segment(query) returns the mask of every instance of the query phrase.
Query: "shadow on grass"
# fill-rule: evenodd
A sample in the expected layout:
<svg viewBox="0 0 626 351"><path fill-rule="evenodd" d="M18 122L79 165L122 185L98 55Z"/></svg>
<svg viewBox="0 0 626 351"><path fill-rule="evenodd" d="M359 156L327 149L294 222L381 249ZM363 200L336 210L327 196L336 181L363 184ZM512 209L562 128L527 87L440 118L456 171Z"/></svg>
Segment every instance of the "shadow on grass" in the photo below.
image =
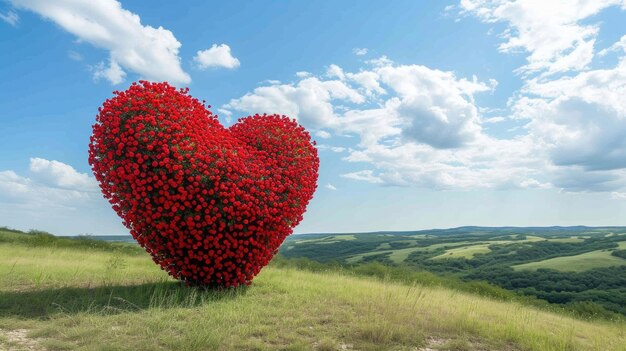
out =
<svg viewBox="0 0 626 351"><path fill-rule="evenodd" d="M247 287L222 290L213 290L188 287L181 283L167 281L169 282L148 283L128 286L116 285L80 288L76 287L69 287L17 292L0 292L0 317L46 318L56 314L74 314L82 312L96 314L113 314L125 312L139 311L151 308L187 308L226 299L233 299L246 294Z"/></svg>

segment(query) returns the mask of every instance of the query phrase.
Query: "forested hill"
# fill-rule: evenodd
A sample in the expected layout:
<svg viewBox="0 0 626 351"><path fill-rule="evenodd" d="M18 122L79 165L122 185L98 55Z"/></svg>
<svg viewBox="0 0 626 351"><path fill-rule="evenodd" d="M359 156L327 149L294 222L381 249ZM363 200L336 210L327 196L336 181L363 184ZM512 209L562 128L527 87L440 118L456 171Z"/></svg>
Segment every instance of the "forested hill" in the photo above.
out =
<svg viewBox="0 0 626 351"><path fill-rule="evenodd" d="M303 257L322 262L337 262L342 265L353 266L369 262L378 262L393 266L402 266L417 270L425 270L439 274L457 277L464 280L482 280L519 293L577 309L600 313L610 311L626 315L626 227L577 227L464 227L449 229L402 232L381 232L369 233L293 235L286 240L280 251L281 255L290 258Z"/></svg>

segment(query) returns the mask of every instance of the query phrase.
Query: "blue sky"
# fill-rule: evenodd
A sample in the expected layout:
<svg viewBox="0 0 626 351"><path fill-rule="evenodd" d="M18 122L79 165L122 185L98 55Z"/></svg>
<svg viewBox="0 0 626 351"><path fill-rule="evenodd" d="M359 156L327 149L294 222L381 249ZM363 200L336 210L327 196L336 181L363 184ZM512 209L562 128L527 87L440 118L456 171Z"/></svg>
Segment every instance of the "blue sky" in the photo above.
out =
<svg viewBox="0 0 626 351"><path fill-rule="evenodd" d="M468 225L626 225L626 26L626 2L622 0L590 1L486 1L474 0L430 2L406 1L313 2L255 1L205 2L138 1L14 0L0 2L0 224L22 229L38 228L60 234L123 234L127 232L100 193L87 163L87 145L97 108L115 90L123 90L136 79L167 80L208 102L226 126L237 118L258 112L287 114L298 119L316 137L321 160L319 188L296 232L347 232L385 230L405 230Z"/></svg>

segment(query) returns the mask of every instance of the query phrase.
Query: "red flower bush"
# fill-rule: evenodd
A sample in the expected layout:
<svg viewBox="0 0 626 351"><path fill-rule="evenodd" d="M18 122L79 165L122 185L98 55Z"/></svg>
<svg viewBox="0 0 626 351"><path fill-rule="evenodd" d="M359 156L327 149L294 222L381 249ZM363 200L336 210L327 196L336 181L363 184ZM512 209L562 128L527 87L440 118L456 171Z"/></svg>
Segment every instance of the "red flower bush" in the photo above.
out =
<svg viewBox="0 0 626 351"><path fill-rule="evenodd" d="M216 118L202 103L188 95L188 89L177 90L168 84L139 81L123 92L114 92L114 97L105 101L96 118L89 147L89 162L104 194L138 243L152 256L153 260L171 275L191 285L218 287L229 287L250 283L253 278L271 259L281 244L299 222L317 186L319 159L307 131L288 117L276 115L256 115L241 119L229 128L223 127Z"/></svg>

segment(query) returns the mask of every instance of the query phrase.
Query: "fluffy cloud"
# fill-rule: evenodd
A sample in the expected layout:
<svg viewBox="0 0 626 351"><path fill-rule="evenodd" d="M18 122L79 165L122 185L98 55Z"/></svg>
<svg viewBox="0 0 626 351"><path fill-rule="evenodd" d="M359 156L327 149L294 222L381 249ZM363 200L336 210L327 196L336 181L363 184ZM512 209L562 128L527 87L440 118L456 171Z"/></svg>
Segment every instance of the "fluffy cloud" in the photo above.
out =
<svg viewBox="0 0 626 351"><path fill-rule="evenodd" d="M323 139L327 139L331 138L332 135L328 132L323 130L320 130L315 133L316 136Z"/></svg>
<svg viewBox="0 0 626 351"><path fill-rule="evenodd" d="M355 73L349 73L346 75L349 80L354 82L360 86L365 92L366 96L371 96L375 94L383 95L387 92L380 86L378 74L374 72L370 71L362 71Z"/></svg>
<svg viewBox="0 0 626 351"><path fill-rule="evenodd" d="M11 170L0 171L0 224L24 230L35 228L49 231L56 234L67 235L85 234L84 230L89 227L92 234L128 234L128 230L124 228L121 222L101 194L94 178L86 173L80 173L70 165L57 161L31 157L28 171L23 175Z"/></svg>
<svg viewBox="0 0 626 351"><path fill-rule="evenodd" d="M114 85L121 84L124 80L126 74L119 65L116 61L110 60L108 68L107 66L106 68L104 62L101 62L94 67L93 79L97 81L103 78L108 80Z"/></svg>
<svg viewBox="0 0 626 351"><path fill-rule="evenodd" d="M331 146L323 144L317 144L317 149L320 150L327 150L331 151L335 153L341 153L347 150L345 149L347 148L343 147Z"/></svg>
<svg viewBox="0 0 626 351"><path fill-rule="evenodd" d="M335 186L329 183L325 185L325 188L331 190L331 191L335 191L338 189Z"/></svg>
<svg viewBox="0 0 626 351"><path fill-rule="evenodd" d="M346 178L380 184L413 185L445 189L483 187L549 187L541 173L545 160L534 156L542 152L541 145L533 143L528 136L507 140L493 139L482 130L480 112L474 101L474 94L489 93L497 84L494 80L480 81L476 78L459 78L455 74L417 65L395 65L387 59L375 63L374 67L354 73L345 71L339 66L331 65L323 77L307 76L295 83L260 87L238 99L231 100L227 107L247 111L277 111L297 118L306 126L317 131L318 135L327 136L321 128L331 129L338 135L358 135L358 144L352 149L319 145L318 149L339 152L349 151L344 159L349 162L370 164L375 168L344 174ZM357 76L367 77L368 83L353 78Z"/></svg>
<svg viewBox="0 0 626 351"><path fill-rule="evenodd" d="M519 0L514 1L502 0L493 1L487 0L460 0L460 7L462 12L474 15L488 23L505 22L508 26L507 30L501 35L506 39L499 47L500 51L507 53L523 50L529 53L527 59L528 63L519 70L525 73L533 73L542 71L548 74L573 70L581 70L590 64L594 55L594 47L599 28L598 23L581 23L586 19L611 6L620 5L626 8L626 2L622 0L578 0L574 1L564 0L543 1Z"/></svg>
<svg viewBox="0 0 626 351"><path fill-rule="evenodd" d="M114 84L124 77L123 69L138 73L143 79L162 81L168 81L174 84L188 84L191 80L189 75L182 70L178 54L181 44L170 31L161 27L155 28L151 26L142 25L139 16L123 8L119 2L114 0L94 0L87 3L80 0L62 0L58 1L36 0L12 0L13 5L18 8L30 10L55 23L78 38L95 46L109 51L110 66L97 76L111 80Z"/></svg>
<svg viewBox="0 0 626 351"><path fill-rule="evenodd" d="M610 191L623 188L626 165L626 104L623 98L626 93L626 58L623 54L626 47L626 36L598 53L601 57L615 51L622 54L614 68L593 69L589 67L595 54L594 45L600 24L588 20L607 7L619 5L626 10L626 2L614 0L592 1L555 1L547 3L528 1L482 1L464 0L459 4L463 11L477 16L485 22L506 22L509 29L503 34L506 40L500 47L501 52L511 52L518 49L528 52L528 64L518 69L526 74L523 88L512 96L509 102L512 118L526 123L525 128L530 142L542 146L542 151L536 156L545 158L546 165L542 168L546 177L553 186L571 191ZM568 75L553 76L552 74L566 71Z"/></svg>
<svg viewBox="0 0 626 351"><path fill-rule="evenodd" d="M40 158L31 158L30 161L29 169L34 176L44 184L61 188L87 192L98 192L98 187L94 178L85 173L79 173L71 166L55 160L52 161Z"/></svg>
<svg viewBox="0 0 626 351"><path fill-rule="evenodd" d="M533 79L527 81L521 95L512 101L513 117L529 121L525 127L531 136L545 146L546 156L558 168L554 169L552 182L558 187L578 191L584 190L603 191L615 190L623 187L624 171L626 167L626 103L623 98L626 93L626 59L622 58L619 64L612 69L590 70L567 77L544 81Z"/></svg>
<svg viewBox="0 0 626 351"><path fill-rule="evenodd" d="M527 64L517 70L524 73L523 87L511 96L506 110L482 107L476 103L475 96L490 93L498 86L495 80L459 76L454 73L414 64L396 64L386 56L364 62L368 65L353 73L333 64L320 76L299 72L297 81L289 84L272 84L260 87L228 104L228 108L245 111L280 112L294 117L320 136L357 136L347 150L319 144L318 149L346 153L344 161L364 165L363 170L344 174L345 178L379 184L447 189L498 188L556 188L572 191L622 192L626 187L626 115L626 56L622 56L614 68L590 69L599 24L589 23L588 18L607 7L622 3L615 1L580 1L575 5L562 1L541 4L530 1L462 1L460 6L465 14L475 15L485 22L505 22L508 27L499 51L506 53L521 50L528 52ZM506 121L516 126L515 136L503 138L492 135L487 125ZM624 52L626 38L607 47L606 52Z"/></svg>
<svg viewBox="0 0 626 351"><path fill-rule="evenodd" d="M509 140L498 140L483 135L471 144L459 149L435 149L430 146L411 142L403 143L378 143L363 149L350 152L346 159L351 162L367 162L376 166L376 170L369 170L365 173L349 174L349 178L371 182L402 186L412 185L429 188L444 189L501 188L538 186L544 183L542 172L545 166L537 156L541 151L539 147L535 147L524 138ZM531 180L538 180L534 184Z"/></svg>
<svg viewBox="0 0 626 351"><path fill-rule="evenodd" d="M305 77L296 84L277 84L259 87L252 92L237 99L233 99L223 108L233 109L250 113L275 113L287 115L297 119L305 125L313 129L330 128L337 128L340 122L332 102L341 101L356 104L365 103L365 97L345 82L338 80L322 80L316 77Z"/></svg>
<svg viewBox="0 0 626 351"><path fill-rule="evenodd" d="M382 82L386 84L395 91L399 101L394 111L402 122L404 136L415 141L424 143L436 148L452 148L459 147L475 139L480 133L478 110L473 101L473 94L487 91L491 89L487 84L477 81L475 76L471 82L466 79L457 79L453 73L434 70L424 66L415 65L405 66L394 66L388 65L376 70Z"/></svg>
<svg viewBox="0 0 626 351"><path fill-rule="evenodd" d="M294 74L299 78L304 78L312 76L313 75L309 72L303 71L299 71Z"/></svg>
<svg viewBox="0 0 626 351"><path fill-rule="evenodd" d="M20 195L28 192L31 181L29 179L21 177L13 171L0 171L0 194L2 194L2 199L6 201L11 200L20 199Z"/></svg>
<svg viewBox="0 0 626 351"><path fill-rule="evenodd" d="M205 69L215 67L221 67L231 69L236 68L240 66L240 61L231 55L231 48L225 44L216 45L218 44L213 44L211 48L202 51L198 51L194 59L200 69Z"/></svg>
<svg viewBox="0 0 626 351"><path fill-rule="evenodd" d="M373 175L373 171L371 170L363 170L361 171L353 172L341 175L344 177L344 178L367 182L376 184L383 183L382 179L379 178Z"/></svg>
<svg viewBox="0 0 626 351"><path fill-rule="evenodd" d="M62 208L69 210L74 210L88 202L101 199L95 179L84 173L77 172L73 167L58 161L52 161L40 158L30 158L30 176L22 176L11 170L0 171L0 205L14 205L26 210L34 210L47 207Z"/></svg>
<svg viewBox="0 0 626 351"><path fill-rule="evenodd" d="M596 192L621 188L620 174L626 155L615 150L615 146L626 145L619 136L624 129L620 123L623 114L619 99L623 86L605 83L617 80L617 72L610 70L613 76L601 78L595 70L563 81L534 81L525 85L524 93L532 96L512 101L513 119L528 120L524 134L508 139L501 139L491 136L482 128L482 124L504 121L506 117L484 118L480 112L492 110L476 106L474 94L487 94L498 85L494 80L483 81L459 77L452 73L417 65L395 65L389 59L353 74L332 64L323 77L307 76L295 83L264 86L229 103L227 107L239 110L276 111L297 117L304 125L317 131L316 135L329 136L323 128L333 131L335 135L357 135L359 140L353 149L319 145L319 149L347 153L344 159L349 162L370 164L373 168L344 174L346 178L378 184L405 186L413 185L441 189L506 188L541 188L558 187L573 191L591 190ZM583 110L573 99L575 93L585 96L585 103L604 103L604 107L593 110ZM363 84L352 77L358 74L369 78L371 84ZM594 81L608 92L597 92L592 87ZM570 98L564 99L558 91L572 92ZM586 117L591 115L600 119L595 122ZM589 130L583 138L578 130ZM614 169L609 172L602 172L609 166ZM615 94L615 98L609 97L608 90ZM614 152L605 152L610 145ZM611 119L612 124L602 125Z"/></svg>

